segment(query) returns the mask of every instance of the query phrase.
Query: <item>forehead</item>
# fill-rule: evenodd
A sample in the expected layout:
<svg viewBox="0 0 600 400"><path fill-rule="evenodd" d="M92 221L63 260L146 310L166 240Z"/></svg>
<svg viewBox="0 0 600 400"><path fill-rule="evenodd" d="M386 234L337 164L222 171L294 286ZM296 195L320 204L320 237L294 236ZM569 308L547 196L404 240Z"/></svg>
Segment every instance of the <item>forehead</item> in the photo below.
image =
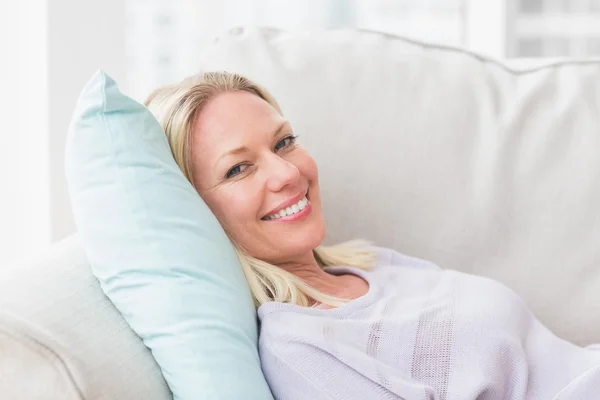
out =
<svg viewBox="0 0 600 400"><path fill-rule="evenodd" d="M274 107L256 95L243 91L220 93L208 101L196 118L192 132L193 141L198 145L210 143L211 148L228 146L233 142L237 144L258 134L270 132L284 120Z"/></svg>

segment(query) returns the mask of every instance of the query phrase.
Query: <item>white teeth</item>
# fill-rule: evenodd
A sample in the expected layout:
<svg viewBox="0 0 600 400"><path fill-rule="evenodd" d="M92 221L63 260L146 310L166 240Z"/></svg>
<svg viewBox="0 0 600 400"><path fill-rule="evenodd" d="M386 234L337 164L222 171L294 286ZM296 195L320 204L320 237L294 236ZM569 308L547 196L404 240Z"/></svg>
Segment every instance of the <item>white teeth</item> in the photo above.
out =
<svg viewBox="0 0 600 400"><path fill-rule="evenodd" d="M308 199L305 197L297 203L291 206L281 210L275 214L265 217L266 220L273 220L300 212L302 210L306 207L308 203Z"/></svg>
<svg viewBox="0 0 600 400"><path fill-rule="evenodd" d="M298 203L298 206L299 210L302 210L306 207L307 203L308 202L306 198L303 199L303 200Z"/></svg>

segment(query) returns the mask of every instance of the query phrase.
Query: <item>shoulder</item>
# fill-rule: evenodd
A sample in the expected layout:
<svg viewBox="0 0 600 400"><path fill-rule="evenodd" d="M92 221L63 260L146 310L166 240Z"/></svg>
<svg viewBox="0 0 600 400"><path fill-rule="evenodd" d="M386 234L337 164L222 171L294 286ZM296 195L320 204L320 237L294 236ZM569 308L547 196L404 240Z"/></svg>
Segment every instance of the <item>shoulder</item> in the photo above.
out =
<svg viewBox="0 0 600 400"><path fill-rule="evenodd" d="M395 266L412 267L442 270L439 266L433 262L403 253L393 249L379 246L372 246L376 254L376 268Z"/></svg>

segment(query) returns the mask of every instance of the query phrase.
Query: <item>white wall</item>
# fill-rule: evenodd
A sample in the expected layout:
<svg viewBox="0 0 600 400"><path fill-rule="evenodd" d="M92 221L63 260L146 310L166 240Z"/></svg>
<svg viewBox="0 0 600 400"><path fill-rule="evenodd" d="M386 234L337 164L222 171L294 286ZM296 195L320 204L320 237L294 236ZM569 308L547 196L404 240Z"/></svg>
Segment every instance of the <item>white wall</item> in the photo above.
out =
<svg viewBox="0 0 600 400"><path fill-rule="evenodd" d="M125 2L121 0L31 0L7 1L1 0L0 5L0 116L2 131L0 143L0 266L20 258L35 254L37 250L74 232L74 226L64 178L64 146L68 126L77 96L87 79L99 68L103 68L120 82L125 82Z"/></svg>
<svg viewBox="0 0 600 400"><path fill-rule="evenodd" d="M45 0L6 1L0 2L0 128L0 267L23 254L29 253L31 247L37 248L47 245L50 240L49 198L47 106L46 19Z"/></svg>
<svg viewBox="0 0 600 400"><path fill-rule="evenodd" d="M64 148L67 130L72 112L79 93L85 83L97 69L102 68L119 82L126 82L125 39L126 9L124 0L48 0L48 66L47 70L49 87L49 139L50 205L50 240L55 241L70 235L75 230L72 218L64 174Z"/></svg>
<svg viewBox="0 0 600 400"><path fill-rule="evenodd" d="M511 8L511 3L515 1L499 0L467 0L465 3L464 27L465 31L465 41L464 45L471 50L484 55L500 59L506 56L510 40L511 31L509 27Z"/></svg>

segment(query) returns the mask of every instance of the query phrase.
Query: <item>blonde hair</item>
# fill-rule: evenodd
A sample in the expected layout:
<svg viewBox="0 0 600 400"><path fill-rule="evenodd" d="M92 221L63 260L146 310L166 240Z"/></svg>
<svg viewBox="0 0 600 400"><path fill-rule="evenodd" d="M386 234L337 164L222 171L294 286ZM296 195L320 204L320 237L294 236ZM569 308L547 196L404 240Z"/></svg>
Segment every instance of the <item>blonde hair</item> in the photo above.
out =
<svg viewBox="0 0 600 400"><path fill-rule="evenodd" d="M167 137L174 159L186 177L196 189L191 159L191 131L196 117L208 100L220 93L238 91L245 91L260 97L282 114L280 107L272 96L263 88L243 76L227 72L208 72L192 76L179 83L157 89L150 94L145 104L158 120ZM232 241L256 306L272 301L284 302L305 306L310 306L320 302L334 307L344 304L347 300L320 292L295 275L283 269L249 255L236 243ZM319 246L312 251L320 267L343 265L364 269L370 269L375 263L375 251L364 240L354 240L331 246Z"/></svg>

